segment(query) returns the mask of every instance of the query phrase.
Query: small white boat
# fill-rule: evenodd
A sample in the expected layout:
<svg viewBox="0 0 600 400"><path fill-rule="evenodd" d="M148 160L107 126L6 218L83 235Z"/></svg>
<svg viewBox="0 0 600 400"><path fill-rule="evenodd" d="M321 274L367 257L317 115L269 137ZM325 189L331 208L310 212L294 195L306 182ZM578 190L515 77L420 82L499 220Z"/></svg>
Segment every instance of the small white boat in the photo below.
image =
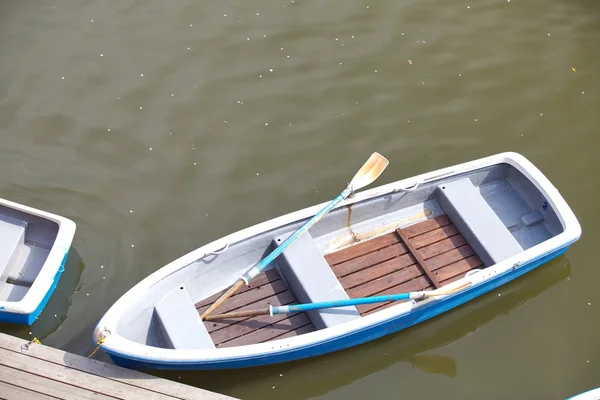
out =
<svg viewBox="0 0 600 400"><path fill-rule="evenodd" d="M69 219L50 213L6 200L0 198L0 322L31 325L39 315L50 298L61 276L76 229L75 223Z"/></svg>
<svg viewBox="0 0 600 400"><path fill-rule="evenodd" d="M600 388L594 388L582 393L573 396L568 398L567 400L600 400Z"/></svg>
<svg viewBox="0 0 600 400"><path fill-rule="evenodd" d="M131 368L184 369L218 369L248 367L301 359L341 350L385 336L444 313L496 288L563 254L581 235L580 224L560 193L538 169L520 154L503 153L406 179L355 194L335 206L309 229L305 227L330 205L324 203L282 216L231 234L184 255L144 279L122 296L101 319L94 330L94 339L117 364ZM281 248L286 248L267 264L263 263ZM304 234L286 247L291 238L304 230ZM209 315L213 304L219 304L213 314Z"/></svg>

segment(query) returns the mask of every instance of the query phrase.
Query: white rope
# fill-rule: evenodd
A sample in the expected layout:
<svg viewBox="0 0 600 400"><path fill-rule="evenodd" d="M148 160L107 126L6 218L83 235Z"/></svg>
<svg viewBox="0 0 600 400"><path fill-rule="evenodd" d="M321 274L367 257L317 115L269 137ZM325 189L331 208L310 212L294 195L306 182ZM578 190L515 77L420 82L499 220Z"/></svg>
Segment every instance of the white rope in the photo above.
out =
<svg viewBox="0 0 600 400"><path fill-rule="evenodd" d="M403 188L399 188L395 189L396 192L401 191L411 192L417 189L419 185L423 183L424 182L417 182L411 187Z"/></svg>
<svg viewBox="0 0 600 400"><path fill-rule="evenodd" d="M209 255L217 255L221 254L227 250L230 245L230 243L228 243L220 250L216 250L212 252L208 253L205 254L202 258L203 258Z"/></svg>

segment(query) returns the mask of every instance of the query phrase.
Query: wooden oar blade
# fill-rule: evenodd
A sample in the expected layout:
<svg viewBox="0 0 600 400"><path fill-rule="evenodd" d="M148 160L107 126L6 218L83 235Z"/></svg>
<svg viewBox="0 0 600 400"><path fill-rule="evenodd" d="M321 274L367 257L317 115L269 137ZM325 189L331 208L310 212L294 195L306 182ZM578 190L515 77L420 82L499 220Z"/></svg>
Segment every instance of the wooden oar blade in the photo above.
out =
<svg viewBox="0 0 600 400"><path fill-rule="evenodd" d="M368 185L377 179L389 164L389 161L379 153L374 152L367 161L355 175L350 183L353 190L358 190Z"/></svg>

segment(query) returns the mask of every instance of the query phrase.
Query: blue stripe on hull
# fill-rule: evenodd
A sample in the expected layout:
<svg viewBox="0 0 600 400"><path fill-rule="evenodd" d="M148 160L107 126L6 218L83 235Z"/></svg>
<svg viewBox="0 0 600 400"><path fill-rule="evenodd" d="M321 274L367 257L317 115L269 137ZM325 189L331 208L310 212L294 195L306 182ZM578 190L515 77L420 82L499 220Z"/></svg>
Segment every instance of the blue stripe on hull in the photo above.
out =
<svg viewBox="0 0 600 400"><path fill-rule="evenodd" d="M391 334L432 318L493 290L521 276L543 264L565 253L569 246L565 246L537 260L524 264L517 269L512 269L489 281L485 282L457 295L439 300L428 306L383 322L377 325L369 326L354 332L300 348L257 356L234 358L209 362L195 361L186 361L166 362L154 359L147 359L127 357L109 350L105 350L116 364L133 369L205 370L210 369L228 369L250 367L290 361L316 356L348 348Z"/></svg>
<svg viewBox="0 0 600 400"><path fill-rule="evenodd" d="M57 285L66 263L68 252L66 252L54 278L53 282L42 300L34 311L29 314L21 314L9 312L5 310L0 310L0 322L5 322L24 325L32 325L44 308L49 300Z"/></svg>

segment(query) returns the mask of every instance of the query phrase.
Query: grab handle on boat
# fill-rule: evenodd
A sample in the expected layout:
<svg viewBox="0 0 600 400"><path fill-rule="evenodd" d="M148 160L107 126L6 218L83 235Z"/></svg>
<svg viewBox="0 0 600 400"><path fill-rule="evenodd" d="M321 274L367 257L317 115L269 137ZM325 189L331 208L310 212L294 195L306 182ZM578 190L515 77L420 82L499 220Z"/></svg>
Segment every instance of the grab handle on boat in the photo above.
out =
<svg viewBox="0 0 600 400"><path fill-rule="evenodd" d="M368 185L377 179L390 162L387 159L375 151L358 171L344 190L333 200L298 229L266 257L257 264L251 268L226 292L209 307L199 318L206 319L206 317L228 298L230 297L245 284L248 285L253 278L257 275L289 246L293 242L306 232L326 214L355 191Z"/></svg>
<svg viewBox="0 0 600 400"><path fill-rule="evenodd" d="M393 301L416 299L421 299L452 294L470 285L473 283L469 281L452 288L442 288L431 291L421 291L379 296L349 299L333 301L319 302L282 306L273 306L271 305L267 308L237 312L233 312L208 316L204 319L209 320L217 320L230 318L249 317L263 315L273 315L308 311L318 309L342 307Z"/></svg>

